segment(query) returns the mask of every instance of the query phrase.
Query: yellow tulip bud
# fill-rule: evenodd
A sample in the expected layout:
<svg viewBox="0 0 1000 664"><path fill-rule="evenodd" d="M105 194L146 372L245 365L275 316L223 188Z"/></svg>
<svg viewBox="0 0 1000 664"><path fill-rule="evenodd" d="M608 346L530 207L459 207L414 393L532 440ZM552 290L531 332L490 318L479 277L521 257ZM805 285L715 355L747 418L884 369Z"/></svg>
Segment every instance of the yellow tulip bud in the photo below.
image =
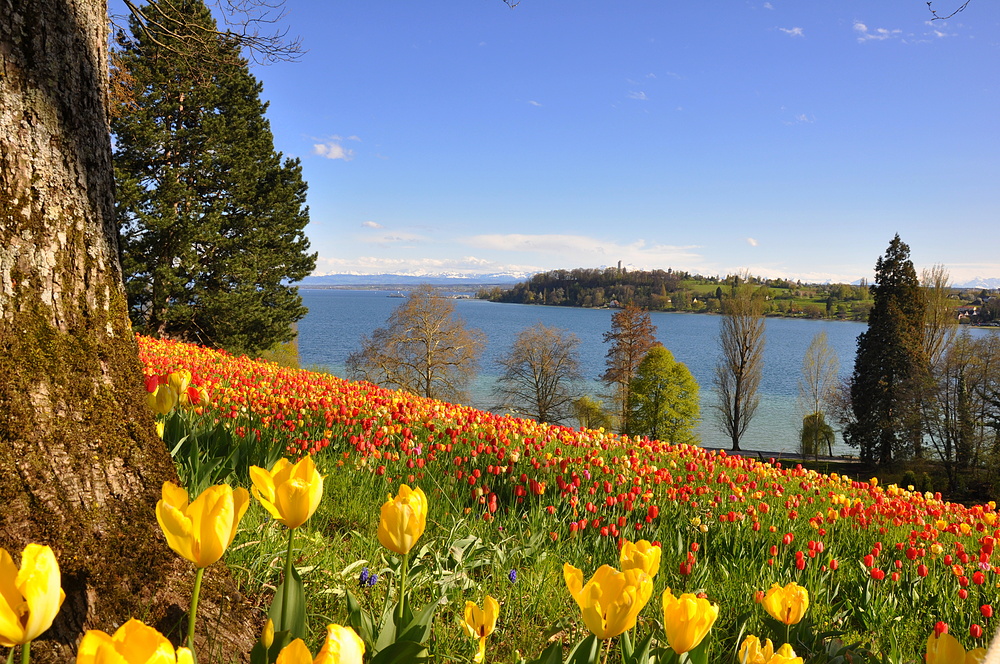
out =
<svg viewBox="0 0 1000 664"><path fill-rule="evenodd" d="M664 627L670 647L679 655L697 647L712 628L718 616L719 607L710 603L707 599L697 598L694 594L686 593L677 598L673 595L671 589L667 588L662 597L664 622Z"/></svg>
<svg viewBox="0 0 1000 664"><path fill-rule="evenodd" d="M426 496L420 488L411 489L403 483L394 499L391 494L381 508L380 519L377 535L380 542L388 549L400 555L405 555L410 551L425 530L428 508Z"/></svg>
<svg viewBox="0 0 1000 664"><path fill-rule="evenodd" d="M136 619L130 619L111 636L101 630L90 630L86 632L78 647L76 664L103 664L109 662L120 664L146 664L153 661L159 664L193 664L193 657L191 651L183 646L175 651L169 640L152 627L148 626Z"/></svg>
<svg viewBox="0 0 1000 664"><path fill-rule="evenodd" d="M621 572L607 565L602 566L584 586L582 571L568 564L564 564L564 579L571 594L580 608L584 622L590 631L602 640L612 638L635 626L637 616L652 595L653 581L644 571L633 569Z"/></svg>
<svg viewBox="0 0 1000 664"><path fill-rule="evenodd" d="M20 570L15 565L12 558L6 550L0 548L0 646L11 647L28 643L49 629L65 598L65 594L61 588L61 576L57 560L50 547L32 543L27 545L22 553Z"/></svg>
<svg viewBox="0 0 1000 664"><path fill-rule="evenodd" d="M630 569L640 569L651 577L656 575L660 567L661 547L652 545L648 540L641 540L635 543L625 539L620 552L620 566L622 571Z"/></svg>
<svg viewBox="0 0 1000 664"><path fill-rule="evenodd" d="M478 651L474 658L474 662L482 662L484 658L486 639L495 629L499 611L499 603L492 597L488 595L484 598L484 605L482 610L472 601L466 601L464 612L464 618L461 623L468 636L478 639Z"/></svg>
<svg viewBox="0 0 1000 664"><path fill-rule="evenodd" d="M273 620L269 618L266 622L261 635L260 641L265 649L270 649L271 645L273 644L275 629Z"/></svg>
<svg viewBox="0 0 1000 664"><path fill-rule="evenodd" d="M748 635L739 648L737 660L742 664L768 664L774 653L773 645L770 639L766 639L763 645L756 635Z"/></svg>
<svg viewBox="0 0 1000 664"><path fill-rule="evenodd" d="M253 494L275 520L291 528L295 528L306 522L316 510L323 495L323 481L311 456L306 456L294 464L285 459L280 459L269 472L262 468L254 466L250 468Z"/></svg>
<svg viewBox="0 0 1000 664"><path fill-rule="evenodd" d="M791 582L782 588L777 582L773 584L767 592L763 601L764 608L773 618L786 625L793 625L800 622L809 606L808 590L794 582Z"/></svg>
<svg viewBox="0 0 1000 664"><path fill-rule="evenodd" d="M803 658L796 655L790 644L785 643L781 646L767 662L767 664L803 664Z"/></svg>
<svg viewBox="0 0 1000 664"><path fill-rule="evenodd" d="M179 396L184 395L191 380L191 372L185 369L181 369L171 373L167 377L167 383L174 391Z"/></svg>
<svg viewBox="0 0 1000 664"><path fill-rule="evenodd" d="M220 559L235 537L237 527L249 504L249 493L243 488L234 489L227 485L218 485L207 488L195 501L189 504L186 490L168 481L163 483L161 500L156 504L156 517L171 549L200 569L208 566Z"/></svg>
<svg viewBox="0 0 1000 664"><path fill-rule="evenodd" d="M327 635L320 652L316 658L314 664L361 664L365 648L364 643L352 628L330 623L327 627Z"/></svg>

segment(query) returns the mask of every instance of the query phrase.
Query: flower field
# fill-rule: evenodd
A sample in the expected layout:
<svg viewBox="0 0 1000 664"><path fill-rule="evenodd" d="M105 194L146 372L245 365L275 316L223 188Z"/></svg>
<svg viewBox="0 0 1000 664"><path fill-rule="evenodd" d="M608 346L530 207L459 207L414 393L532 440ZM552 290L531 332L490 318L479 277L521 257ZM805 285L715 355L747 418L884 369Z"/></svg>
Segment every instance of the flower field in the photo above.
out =
<svg viewBox="0 0 1000 664"><path fill-rule="evenodd" d="M413 560L413 592L428 600L446 599L431 651L437 661L471 661L476 651L459 627L462 601L482 601L484 591L499 599L499 619L485 661L514 661L537 656L550 641L569 643L587 631L559 570L566 562L588 579L604 564L617 565L623 542L645 540L659 546L660 563L650 604L638 615L635 638L663 631L664 612L657 608L660 595L690 593L719 607L708 640L712 662L737 662L740 646L750 634L789 644L805 662L850 661L919 662L944 629L966 650L987 647L999 620L993 616L1000 580L992 561L1000 531L995 503L968 507L866 478L851 478L604 432L545 425L244 358L190 345L139 337L140 353L148 377L186 370L208 399L191 398L199 417L221 422L239 439L278 439L291 460L311 454L326 479L325 503L308 524L318 548L335 552L344 567L323 572L304 548L301 558L308 595L327 598L309 617L314 634L327 622L347 623L347 591L358 592L360 603L377 608L381 596L368 590L369 568L391 576L395 568L374 540L376 515L365 516L402 484L422 487L430 507L426 534ZM777 620L765 600L768 589L793 583L808 593L808 606L793 624ZM261 535L238 535L233 549Z"/></svg>

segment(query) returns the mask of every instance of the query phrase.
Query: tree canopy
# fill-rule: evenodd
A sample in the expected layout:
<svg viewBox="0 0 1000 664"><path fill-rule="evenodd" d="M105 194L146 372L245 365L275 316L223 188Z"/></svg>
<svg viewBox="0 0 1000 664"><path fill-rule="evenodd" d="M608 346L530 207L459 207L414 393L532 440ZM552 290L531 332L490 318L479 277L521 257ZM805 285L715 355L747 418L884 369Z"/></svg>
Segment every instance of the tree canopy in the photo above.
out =
<svg viewBox="0 0 1000 664"><path fill-rule="evenodd" d="M613 395L619 419L619 431L626 431L629 427L630 405L630 384L640 363L645 355L656 343L656 326L652 323L649 313L632 304L628 305L612 314L611 329L603 335L603 343L612 343L606 355L606 370L600 379L614 390Z"/></svg>
<svg viewBox="0 0 1000 664"><path fill-rule="evenodd" d="M127 72L132 102L119 110L112 122L115 141L116 211L121 237L121 252L131 320L138 331L159 336L169 336L238 352L256 352L294 337L293 324L306 313L293 283L308 275L316 265L304 230L309 218L299 160L285 159L273 147L273 136L265 116L267 105L259 99L263 87L250 73L237 44L217 32L215 21L201 0L174 0L150 5L145 13L155 13L159 19L142 24L136 16L131 18L132 39L124 40L118 59L119 71ZM185 39L188 33L198 33L196 45Z"/></svg>
<svg viewBox="0 0 1000 664"><path fill-rule="evenodd" d="M627 434L648 437L675 444L691 444L699 442L694 430L699 418L699 386L687 366L675 360L671 352L662 345L656 345L648 351L639 366L630 387L631 395L631 410Z"/></svg>

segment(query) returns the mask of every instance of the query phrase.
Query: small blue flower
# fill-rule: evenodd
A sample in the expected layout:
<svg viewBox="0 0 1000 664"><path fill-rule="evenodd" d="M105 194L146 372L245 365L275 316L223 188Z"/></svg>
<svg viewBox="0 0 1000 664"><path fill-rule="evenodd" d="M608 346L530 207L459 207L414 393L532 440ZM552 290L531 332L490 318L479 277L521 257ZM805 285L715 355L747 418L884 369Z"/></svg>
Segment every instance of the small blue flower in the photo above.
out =
<svg viewBox="0 0 1000 664"><path fill-rule="evenodd" d="M516 569L511 569L508 575L508 578L511 584L515 583L517 579L517 574Z"/></svg>
<svg viewBox="0 0 1000 664"><path fill-rule="evenodd" d="M369 570L366 566L361 572L359 579L359 585L364 586L368 583L370 578L369 574Z"/></svg>
<svg viewBox="0 0 1000 664"><path fill-rule="evenodd" d="M371 574L368 580L368 587L372 587L372 586L376 585L377 582L379 577L378 574L374 573L372 574Z"/></svg>

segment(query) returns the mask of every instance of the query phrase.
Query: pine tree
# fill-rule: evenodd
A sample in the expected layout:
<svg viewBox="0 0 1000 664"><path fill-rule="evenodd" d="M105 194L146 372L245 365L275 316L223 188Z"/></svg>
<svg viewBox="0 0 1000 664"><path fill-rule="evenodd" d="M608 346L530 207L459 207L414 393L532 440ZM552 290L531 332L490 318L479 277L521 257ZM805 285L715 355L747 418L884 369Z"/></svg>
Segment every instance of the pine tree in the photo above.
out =
<svg viewBox="0 0 1000 664"><path fill-rule="evenodd" d="M216 24L202 0L165 0L145 8L154 18L144 30L132 19L133 39L120 38L123 47L117 62L130 78L134 102L121 110L111 124L115 139L116 211L122 238L122 259L131 319L139 332L188 340L237 352L253 353L294 337L292 325L306 314L296 288L288 284L306 277L315 266L315 254L306 254L309 244L303 230L308 220L300 163L275 151L259 82L252 76L236 45L215 32ZM202 38L197 57L174 29L179 24L188 32L201 28L215 40L208 55Z"/></svg>
<svg viewBox="0 0 1000 664"><path fill-rule="evenodd" d="M923 344L925 299L913 265L909 258L909 248L897 234L890 243L885 254L876 261L875 282L870 288L874 301L869 317L867 331L859 335L854 369L850 386L853 419L845 431L846 442L859 449L861 459L886 465L896 458L908 456L920 436L918 399L920 382L926 373L928 364Z"/></svg>

